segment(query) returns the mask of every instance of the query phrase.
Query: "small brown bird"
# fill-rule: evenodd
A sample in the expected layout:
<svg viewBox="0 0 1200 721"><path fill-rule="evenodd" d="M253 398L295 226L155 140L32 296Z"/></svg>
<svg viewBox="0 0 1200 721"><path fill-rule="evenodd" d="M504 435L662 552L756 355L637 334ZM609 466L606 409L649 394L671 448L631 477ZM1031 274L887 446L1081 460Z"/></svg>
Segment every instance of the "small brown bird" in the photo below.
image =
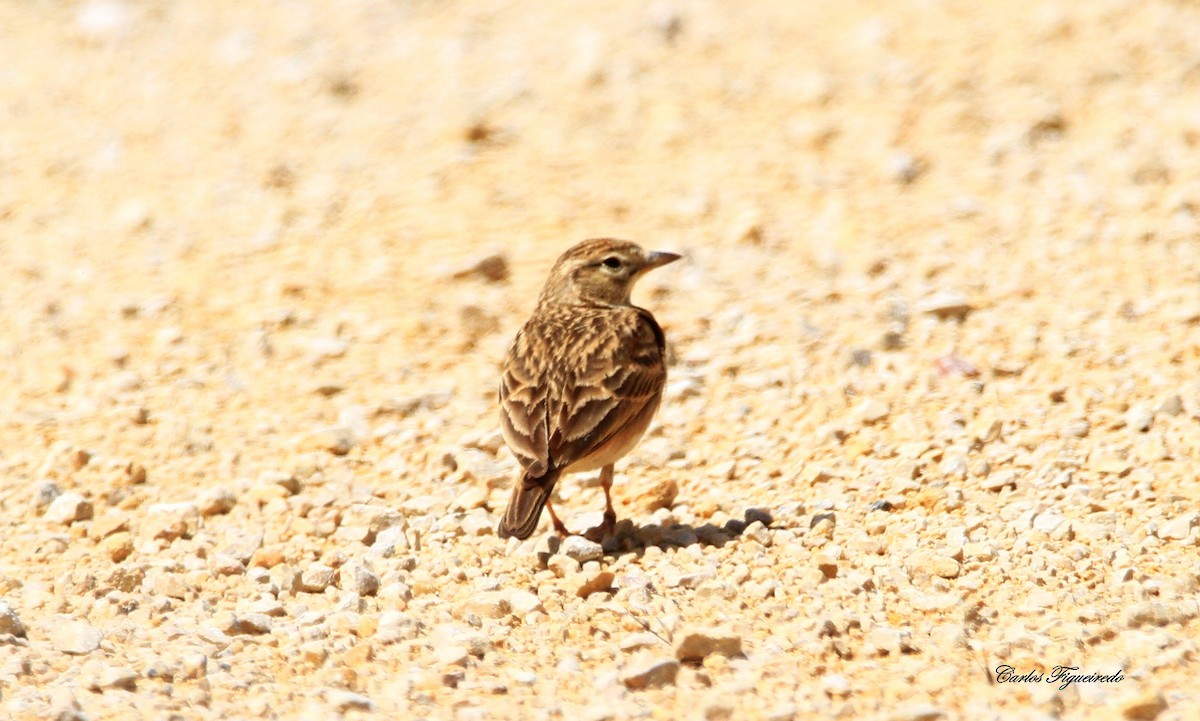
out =
<svg viewBox="0 0 1200 721"><path fill-rule="evenodd" d="M601 538L613 532L617 520L610 496L614 463L630 451L644 434L658 408L666 379L665 336L649 311L632 305L629 297L634 283L648 271L681 258L675 253L646 251L633 242L610 239L592 239L572 247L559 258L546 281L533 314L518 333L508 353L499 389L503 437L523 468L498 529L499 537L528 538L537 527L543 506L549 511L556 533L571 536L552 508L549 498L561 474L599 469L607 504L602 525L588 531L588 536Z"/></svg>

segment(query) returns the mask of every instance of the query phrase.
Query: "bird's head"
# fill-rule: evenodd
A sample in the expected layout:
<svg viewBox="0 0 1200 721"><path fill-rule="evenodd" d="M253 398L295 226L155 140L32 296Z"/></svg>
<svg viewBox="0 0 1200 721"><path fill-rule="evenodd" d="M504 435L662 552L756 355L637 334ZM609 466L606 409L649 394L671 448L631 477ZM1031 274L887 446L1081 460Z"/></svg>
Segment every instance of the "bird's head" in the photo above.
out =
<svg viewBox="0 0 1200 721"><path fill-rule="evenodd" d="M577 244L561 255L553 268L539 299L539 304L554 302L592 302L613 305L629 305L632 288L637 279L650 270L678 260L681 256L670 252L648 251L633 242L613 239L591 239Z"/></svg>

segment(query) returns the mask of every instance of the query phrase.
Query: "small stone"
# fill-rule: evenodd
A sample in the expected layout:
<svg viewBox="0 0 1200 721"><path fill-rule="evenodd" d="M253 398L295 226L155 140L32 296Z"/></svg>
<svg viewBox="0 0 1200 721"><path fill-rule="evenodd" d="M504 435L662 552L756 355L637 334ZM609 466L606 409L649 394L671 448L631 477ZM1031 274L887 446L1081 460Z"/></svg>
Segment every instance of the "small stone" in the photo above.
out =
<svg viewBox="0 0 1200 721"><path fill-rule="evenodd" d="M344 714L349 710L374 711L376 707L375 702L365 695L342 689L330 689L326 695L326 699L330 706L338 712Z"/></svg>
<svg viewBox="0 0 1200 721"><path fill-rule="evenodd" d="M939 377L960 376L966 378L975 378L979 376L979 369L967 359L955 352L951 352L938 357L933 361L933 368Z"/></svg>
<svg viewBox="0 0 1200 721"><path fill-rule="evenodd" d="M523 616L531 612L544 610L540 598L535 594L529 591L517 589L509 591L507 596L509 604L513 612L519 616Z"/></svg>
<svg viewBox="0 0 1200 721"><path fill-rule="evenodd" d="M376 595L382 600L388 602L401 602L405 604L413 599L412 589L406 584L402 582L398 581L382 585Z"/></svg>
<svg viewBox="0 0 1200 721"><path fill-rule="evenodd" d="M156 503L146 508L147 514L143 527L144 534L150 538L171 541L181 538L191 538L199 528L200 518L199 508L196 504L188 502Z"/></svg>
<svg viewBox="0 0 1200 721"><path fill-rule="evenodd" d="M1138 432L1147 432L1151 427L1155 418L1155 411L1146 404L1139 403L1132 406L1125 414L1125 419L1127 426Z"/></svg>
<svg viewBox="0 0 1200 721"><path fill-rule="evenodd" d="M507 257L501 253L496 253L484 257L464 268L453 272L451 276L454 280L477 279L493 283L500 283L508 279L510 272Z"/></svg>
<svg viewBox="0 0 1200 721"><path fill-rule="evenodd" d="M180 674L184 680L193 680L203 678L207 675L207 668L208 658L207 654L200 652L186 654L181 658Z"/></svg>
<svg viewBox="0 0 1200 721"><path fill-rule="evenodd" d="M209 489L201 494L198 504L199 511L203 516L208 517L228 513L236 505L237 499L233 492L226 488L219 487Z"/></svg>
<svg viewBox="0 0 1200 721"><path fill-rule="evenodd" d="M915 307L919 312L935 316L940 319L948 319L963 320L973 309L965 296L959 292L947 290L937 292L918 303Z"/></svg>
<svg viewBox="0 0 1200 721"><path fill-rule="evenodd" d="M153 577L150 587L152 593L165 598L173 598L186 601L192 594L191 584L183 577L175 573L162 572Z"/></svg>
<svg viewBox="0 0 1200 721"><path fill-rule="evenodd" d="M475 304L469 304L462 307L459 312L459 319L463 334L469 347L473 347L481 339L500 330L499 320L494 314Z"/></svg>
<svg viewBox="0 0 1200 721"><path fill-rule="evenodd" d="M831 512L818 513L814 514L810 521L810 528L809 535L819 538L832 539L836 528L837 521L835 512Z"/></svg>
<svg viewBox="0 0 1200 721"><path fill-rule="evenodd" d="M843 676L839 674L827 674L821 677L820 682L821 687L825 694L833 698L847 698L851 693L851 688L848 680Z"/></svg>
<svg viewBox="0 0 1200 721"><path fill-rule="evenodd" d="M356 503L351 505L342 513L337 538L361 542L369 545L375 543L380 532L397 527L403 530L406 526L405 517L393 508L381 505Z"/></svg>
<svg viewBox="0 0 1200 721"><path fill-rule="evenodd" d="M230 634L241 634L258 635L270 633L273 623L272 618L266 614L258 613L250 613L243 616L230 615L229 621L222 630Z"/></svg>
<svg viewBox="0 0 1200 721"><path fill-rule="evenodd" d="M742 656L742 641L741 637L726 630L712 629L689 631L677 636L674 646L674 655L677 660L687 662L701 662L707 657L713 654L729 657Z"/></svg>
<svg viewBox="0 0 1200 721"><path fill-rule="evenodd" d="M763 717L763 721L793 721L797 715L798 709L796 705L791 703L784 703L767 710Z"/></svg>
<svg viewBox="0 0 1200 721"><path fill-rule="evenodd" d="M460 613L471 613L481 618L498 619L508 616L512 610L512 606L502 591L488 591L486 592L472 594L464 603L459 606Z"/></svg>
<svg viewBox="0 0 1200 721"><path fill-rule="evenodd" d="M887 173L894 181L903 185L912 184L919 176L923 169L924 163L913 155L903 152L897 152L890 156L887 162Z"/></svg>
<svg viewBox="0 0 1200 721"><path fill-rule="evenodd" d="M604 554L603 548L600 544L579 536L568 536L560 545L558 554L572 559L581 564L589 561L602 559Z"/></svg>
<svg viewBox="0 0 1200 721"><path fill-rule="evenodd" d="M646 655L636 657L626 664L619 673L618 679L627 689L635 691L664 687L674 684L681 664L674 658L657 657Z"/></svg>
<svg viewBox="0 0 1200 721"><path fill-rule="evenodd" d="M89 537L98 540L102 539L116 533L129 530L129 519L122 515L116 515L111 513L94 519L88 532Z"/></svg>
<svg viewBox="0 0 1200 721"><path fill-rule="evenodd" d="M873 398L866 398L856 407L854 413L861 423L869 425L876 423L888 417L890 413L890 405L883 401Z"/></svg>
<svg viewBox="0 0 1200 721"><path fill-rule="evenodd" d="M337 572L332 568L324 564L314 563L307 567L301 574L299 581L299 590L311 593L321 593L333 583Z"/></svg>
<svg viewBox="0 0 1200 721"><path fill-rule="evenodd" d="M344 385L335 382L323 381L313 385L312 392L323 397L332 397L342 393L345 389Z"/></svg>
<svg viewBox="0 0 1200 721"><path fill-rule="evenodd" d="M466 666L470 657L469 649L461 645L446 645L438 648L435 654L437 661L440 666Z"/></svg>
<svg viewBox="0 0 1200 721"><path fill-rule="evenodd" d="M299 646L300 658L306 662L314 666L318 666L324 663L329 656L329 652L324 642L320 640L315 640L303 643Z"/></svg>
<svg viewBox="0 0 1200 721"><path fill-rule="evenodd" d="M235 560L244 566L249 563L256 553L262 546L264 535L263 529L257 525L248 527L235 527L226 532L228 542L222 550L221 553Z"/></svg>
<svg viewBox="0 0 1200 721"><path fill-rule="evenodd" d="M756 520L748 525L743 532L743 536L752 540L764 546L770 546L772 542L771 531L760 521Z"/></svg>
<svg viewBox="0 0 1200 721"><path fill-rule="evenodd" d="M939 470L944 477L961 479L966 477L968 470L966 461L962 456L956 455L952 455L945 458L939 466Z"/></svg>
<svg viewBox="0 0 1200 721"><path fill-rule="evenodd" d="M133 11L124 3L111 0L90 0L80 6L76 13L75 20L77 30L82 37L88 40L99 42L119 37L128 27L135 17ZM132 199L121 205L115 214L115 219L119 227L126 231L136 230L149 223L150 211L142 200Z"/></svg>
<svg viewBox="0 0 1200 721"><path fill-rule="evenodd" d="M112 376L111 385L113 391L120 393L134 391L143 387L144 380L139 374L130 371L116 373Z"/></svg>
<svg viewBox="0 0 1200 721"><path fill-rule="evenodd" d="M1163 523L1159 528L1157 534L1159 538L1170 540L1182 540L1186 539L1191 535L1192 531L1200 522L1200 515L1193 512L1172 519Z"/></svg>
<svg viewBox="0 0 1200 721"><path fill-rule="evenodd" d="M657 481L645 490L638 498L638 502L648 513L661 509L668 509L672 507L679 493L679 487L675 479L669 477Z"/></svg>
<svg viewBox="0 0 1200 721"><path fill-rule="evenodd" d="M1176 416L1182 413L1184 409L1182 399L1178 393L1173 393L1165 396L1159 403L1155 409L1156 414L1171 416Z"/></svg>
<svg viewBox="0 0 1200 721"><path fill-rule="evenodd" d="M601 571L587 579L577 588L576 595L581 598L586 598L594 593L610 591L615 577L611 571Z"/></svg>
<svg viewBox="0 0 1200 721"><path fill-rule="evenodd" d="M274 485L284 489L288 495L294 495L300 492L302 488L302 483L295 473L279 470L269 470L259 475L259 484L266 485Z"/></svg>
<svg viewBox="0 0 1200 721"><path fill-rule="evenodd" d="M334 337L320 337L312 339L309 343L309 358L312 363L319 364L327 360L344 357L350 345L346 340Z"/></svg>
<svg viewBox="0 0 1200 721"><path fill-rule="evenodd" d="M136 683L139 677L138 673L132 669L125 667L110 666L106 664L94 677L94 683L98 689L117 689L131 691L136 690Z"/></svg>
<svg viewBox="0 0 1200 721"><path fill-rule="evenodd" d="M93 503L78 493L68 492L56 497L49 505L44 516L47 521L68 525L78 521L93 518Z"/></svg>
<svg viewBox="0 0 1200 721"><path fill-rule="evenodd" d="M223 630L211 625L203 626L197 630L197 637L206 642L223 648L229 645L232 640Z"/></svg>
<svg viewBox="0 0 1200 721"><path fill-rule="evenodd" d="M369 596L374 595L379 591L380 581L378 577L372 570L361 563L352 563L342 566L338 571L338 587L343 590L355 593L361 596Z"/></svg>
<svg viewBox="0 0 1200 721"><path fill-rule="evenodd" d="M89 717L84 714L82 707L73 689L65 686L60 686L49 689L48 698L48 713L43 717L55 719L55 721L88 721ZM15 717L6 714L10 719ZM12 701L8 704L11 708Z"/></svg>
<svg viewBox="0 0 1200 721"><path fill-rule="evenodd" d="M989 544L981 542L968 542L962 546L963 557L967 559L986 562L994 559L996 555L994 547Z"/></svg>
<svg viewBox="0 0 1200 721"><path fill-rule="evenodd" d="M273 598L267 597L249 604L244 609L249 613L254 613L274 617L283 617L288 614L282 603Z"/></svg>
<svg viewBox="0 0 1200 721"><path fill-rule="evenodd" d="M938 721L946 717L946 713L941 709L935 706L928 704L917 704L919 705L910 706L899 709L888 718L892 721Z"/></svg>
<svg viewBox="0 0 1200 721"><path fill-rule="evenodd" d="M1065 438L1084 438L1088 436L1091 430L1089 421L1083 419L1073 421L1064 426L1060 434Z"/></svg>
<svg viewBox="0 0 1200 721"><path fill-rule="evenodd" d="M834 545L832 549L828 546L813 555L813 562L822 575L827 579L832 579L837 577L841 558L841 548Z"/></svg>
<svg viewBox="0 0 1200 721"><path fill-rule="evenodd" d="M405 529L401 526L394 526L378 532L370 549L370 555L388 558L395 556L397 551L406 551L411 547Z"/></svg>
<svg viewBox="0 0 1200 721"><path fill-rule="evenodd" d="M984 413L975 418L972 422L969 430L971 437L975 443L986 444L993 442L1000 438L1003 430L1003 421L989 413Z"/></svg>
<svg viewBox="0 0 1200 721"><path fill-rule="evenodd" d="M557 578L564 578L572 575L578 573L581 567L580 563L574 559L563 555L554 555L547 562L547 567Z"/></svg>
<svg viewBox="0 0 1200 721"><path fill-rule="evenodd" d="M905 564L909 571L915 579L937 576L944 578L957 578L962 570L958 561L950 557L919 550L915 552L906 559Z"/></svg>
<svg viewBox="0 0 1200 721"><path fill-rule="evenodd" d="M402 612L394 610L383 611L380 615L373 638L384 644L388 644L415 639L421 631L421 624L417 620Z"/></svg>
<svg viewBox="0 0 1200 721"><path fill-rule="evenodd" d="M1028 593L1025 599L1025 607L1031 611L1045 609L1054 607L1058 602L1058 597L1054 592L1047 589L1039 588L1035 588Z"/></svg>
<svg viewBox="0 0 1200 721"><path fill-rule="evenodd" d="M1033 529L1050 535L1061 526L1066 520L1061 511L1055 508L1050 508L1037 515L1033 521Z"/></svg>
<svg viewBox="0 0 1200 721"><path fill-rule="evenodd" d="M866 639L875 649L878 654L895 657L906 651L914 650L909 632L900 630L886 626L875 626L866 635Z"/></svg>
<svg viewBox="0 0 1200 721"><path fill-rule="evenodd" d="M342 426L333 426L315 430L305 436L300 443L301 450L318 450L325 451L338 456L346 455L356 445L357 439L352 429Z"/></svg>
<svg viewBox="0 0 1200 721"><path fill-rule="evenodd" d="M481 487L472 487L467 489L456 497L450 504L450 510L455 511L468 511L485 508L487 501L487 491Z"/></svg>
<svg viewBox="0 0 1200 721"><path fill-rule="evenodd" d="M8 603L0 600L0 635L9 635L21 638L25 637L27 632L25 627L15 612Z"/></svg>
<svg viewBox="0 0 1200 721"><path fill-rule="evenodd" d="M82 655L87 654L97 649L104 637L100 631L84 621L66 618L55 621L48 630L52 646L58 652L71 655Z"/></svg>
<svg viewBox="0 0 1200 721"><path fill-rule="evenodd" d="M53 501L59 497L62 492L58 485L50 481L42 481L35 486L33 494L34 506L38 514L43 514Z"/></svg>
<svg viewBox="0 0 1200 721"><path fill-rule="evenodd" d="M1006 487L1016 488L1017 484L1017 475L1016 471L1010 470L1003 470L991 473L983 481L983 489L990 491L997 492Z"/></svg>
<svg viewBox="0 0 1200 721"><path fill-rule="evenodd" d="M127 532L117 532L103 539L99 545L100 551L114 563L119 563L129 557L134 550L134 546L131 534Z"/></svg>
<svg viewBox="0 0 1200 721"><path fill-rule="evenodd" d="M487 535L493 533L495 525L494 521L487 513L480 510L469 513L464 516L461 522L462 531L464 536L471 537L475 537Z"/></svg>
<svg viewBox="0 0 1200 721"><path fill-rule="evenodd" d="M665 397L672 401L680 401L695 397L702 395L702 385L697 379L689 377L680 378L669 380L664 392Z"/></svg>
<svg viewBox="0 0 1200 721"><path fill-rule="evenodd" d="M132 593L141 587L145 577L145 570L141 567L124 564L115 567L106 579L107 583L118 590L127 593Z"/></svg>
<svg viewBox="0 0 1200 721"><path fill-rule="evenodd" d="M1167 703L1161 691L1156 689L1147 689L1125 697L1118 704L1123 717L1132 721L1154 721L1167 707Z"/></svg>

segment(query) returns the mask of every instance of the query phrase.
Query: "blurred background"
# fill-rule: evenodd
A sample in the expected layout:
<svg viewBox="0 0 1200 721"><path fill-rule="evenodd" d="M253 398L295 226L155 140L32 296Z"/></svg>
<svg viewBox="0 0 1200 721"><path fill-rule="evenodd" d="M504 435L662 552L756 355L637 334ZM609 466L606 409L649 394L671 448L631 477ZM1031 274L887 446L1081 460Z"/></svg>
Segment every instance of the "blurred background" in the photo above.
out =
<svg viewBox="0 0 1200 721"><path fill-rule="evenodd" d="M882 351L922 373L952 352L950 370L1019 372L1039 348L1098 362L1128 352L1196 354L1182 339L1195 319L1197 144L1200 129L1200 10L1183 2L973 2L728 3L134 2L3 3L0 14L0 398L32 419L92 418L114 404L243 410L239 428L288 429L335 420L340 406L451 389L463 423L491 423L496 366L557 254L585 237L616 236L687 254L689 263L649 278L637 298L656 312L700 380L752 377L734 396L786 383L790 399L823 392ZM175 436L212 443L205 423L180 421ZM1113 322L1153 330L1127 344ZM338 405L308 392L324 382ZM971 314L967 330L939 321ZM79 430L107 438L111 426Z"/></svg>

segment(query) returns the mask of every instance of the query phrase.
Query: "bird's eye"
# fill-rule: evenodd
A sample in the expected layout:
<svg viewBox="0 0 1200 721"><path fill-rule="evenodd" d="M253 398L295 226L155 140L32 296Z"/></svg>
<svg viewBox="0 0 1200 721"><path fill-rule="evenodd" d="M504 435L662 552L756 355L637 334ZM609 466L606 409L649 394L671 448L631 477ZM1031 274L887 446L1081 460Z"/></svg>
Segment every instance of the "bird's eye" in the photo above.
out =
<svg viewBox="0 0 1200 721"><path fill-rule="evenodd" d="M620 259L614 256L610 256L603 261L603 265L611 269L618 269L621 267L621 263Z"/></svg>

